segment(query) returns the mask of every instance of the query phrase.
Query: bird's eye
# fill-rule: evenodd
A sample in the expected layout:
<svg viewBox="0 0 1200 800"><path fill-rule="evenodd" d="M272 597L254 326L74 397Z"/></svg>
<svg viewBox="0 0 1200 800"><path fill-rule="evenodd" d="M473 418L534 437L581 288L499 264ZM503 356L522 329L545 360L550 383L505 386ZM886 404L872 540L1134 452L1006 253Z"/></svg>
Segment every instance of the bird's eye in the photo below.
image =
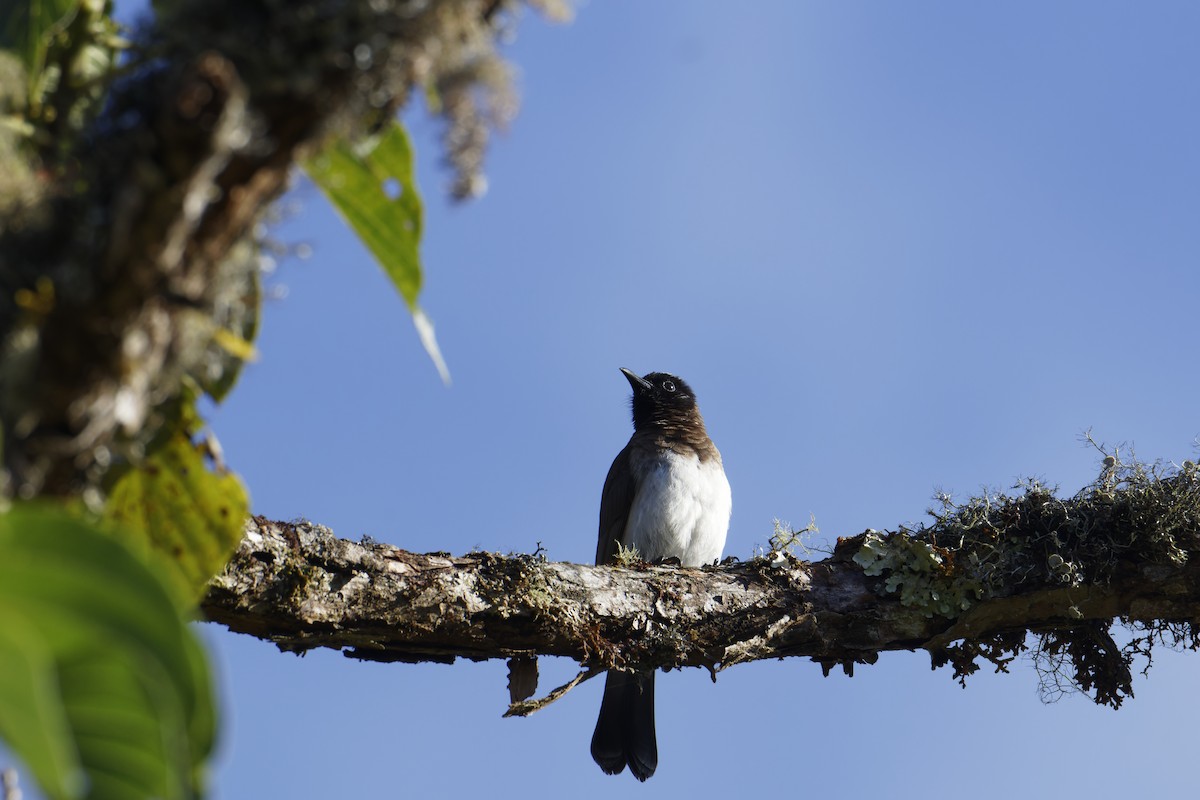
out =
<svg viewBox="0 0 1200 800"><path fill-rule="evenodd" d="M672 393L676 391L676 386L672 381L669 380L662 382L661 387L667 392Z"/></svg>

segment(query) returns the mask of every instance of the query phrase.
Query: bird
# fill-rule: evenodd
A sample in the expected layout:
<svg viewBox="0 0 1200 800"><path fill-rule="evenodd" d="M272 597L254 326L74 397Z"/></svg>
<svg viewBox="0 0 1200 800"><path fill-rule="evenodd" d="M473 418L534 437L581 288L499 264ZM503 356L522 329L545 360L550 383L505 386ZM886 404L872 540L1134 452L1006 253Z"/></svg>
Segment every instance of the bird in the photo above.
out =
<svg viewBox="0 0 1200 800"><path fill-rule="evenodd" d="M731 492L720 454L707 432L692 387L675 375L655 371L640 377L626 368L620 369L632 387L632 412L634 432L609 469L602 492L596 560L597 565L613 564L619 547L634 548L645 562L676 558L682 566L698 566L719 561L726 541L732 507ZM619 775L627 765L640 782L654 775L658 760L654 713L654 671L609 670L590 749L592 757L606 774Z"/></svg>

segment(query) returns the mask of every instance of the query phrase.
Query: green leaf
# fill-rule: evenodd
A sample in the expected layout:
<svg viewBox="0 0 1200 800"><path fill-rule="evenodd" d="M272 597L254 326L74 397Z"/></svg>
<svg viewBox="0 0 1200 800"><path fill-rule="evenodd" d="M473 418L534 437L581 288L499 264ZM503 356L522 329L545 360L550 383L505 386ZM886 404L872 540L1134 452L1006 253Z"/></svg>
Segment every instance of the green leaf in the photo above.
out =
<svg viewBox="0 0 1200 800"><path fill-rule="evenodd" d="M183 600L120 542L91 525L50 508L20 507L0 516L0 712L0 734L26 764L49 797L112 800L152 797L189 798L199 795L202 764L212 749L215 720L207 667L201 647L187 627Z"/></svg>
<svg viewBox="0 0 1200 800"><path fill-rule="evenodd" d="M386 132L357 146L353 146L342 140L332 140L320 154L306 163L305 169L376 258L411 309L415 308L422 281L422 276L418 250L422 227L423 209L413 176L413 152L403 127L394 122Z"/></svg>
<svg viewBox="0 0 1200 800"><path fill-rule="evenodd" d="M210 471L205 464L203 447L194 443L182 429L165 442L143 462L122 476L110 493L104 514L105 521L119 527L121 535L139 552L155 551L168 566L168 576L193 602L200 599L209 580L223 567L242 538L249 509L248 495L237 476L224 470Z"/></svg>
<svg viewBox="0 0 1200 800"><path fill-rule="evenodd" d="M306 172L320 188L374 256L408 305L423 345L445 382L449 382L449 374L438 348L429 319L421 310L417 301L423 280L419 252L423 221L423 206L415 183L413 150L403 127L394 120L385 132L356 146L341 140L332 140L320 153L305 164Z"/></svg>
<svg viewBox="0 0 1200 800"><path fill-rule="evenodd" d="M42 70L47 49L52 37L67 26L78 11L82 0L13 0L0 5L0 48L12 50L19 56L32 83Z"/></svg>
<svg viewBox="0 0 1200 800"><path fill-rule="evenodd" d="M84 774L78 753L73 744L69 723L58 688L53 657L39 633L27 619L13 614L11 608L0 606L0 712L0 737L12 744L41 782L45 792L52 797L71 797L80 795L84 785Z"/></svg>

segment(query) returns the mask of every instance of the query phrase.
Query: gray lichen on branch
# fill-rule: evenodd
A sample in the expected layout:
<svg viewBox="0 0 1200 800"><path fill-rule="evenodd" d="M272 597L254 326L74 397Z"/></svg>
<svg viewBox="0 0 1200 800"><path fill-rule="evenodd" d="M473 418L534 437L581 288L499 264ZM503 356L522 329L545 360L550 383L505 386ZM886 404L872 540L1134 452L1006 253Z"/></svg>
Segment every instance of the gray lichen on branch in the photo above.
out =
<svg viewBox="0 0 1200 800"><path fill-rule="evenodd" d="M750 660L805 656L828 668L874 662L882 651L927 649L936 665L950 663L960 681L986 661L1001 669L1025 649L1031 632L1045 678L1065 680L1115 708L1131 693L1131 660L1159 645L1196 648L1200 600L1200 568L1191 557L1200 545L1200 476L1193 465L1169 472L1113 461L1095 483L1068 500L1033 482L1013 496L992 494L940 509L929 526L841 538L830 557L811 564L783 554L698 569L646 564L617 568L550 562L531 556L413 554L387 545L350 543L318 525L252 520L236 558L213 583L203 609L210 619L297 652L320 646L342 649L349 657L383 661L442 661L553 655L573 658L589 669L700 666L717 670ZM1121 648L1111 634L1115 619L1134 630L1133 640Z"/></svg>

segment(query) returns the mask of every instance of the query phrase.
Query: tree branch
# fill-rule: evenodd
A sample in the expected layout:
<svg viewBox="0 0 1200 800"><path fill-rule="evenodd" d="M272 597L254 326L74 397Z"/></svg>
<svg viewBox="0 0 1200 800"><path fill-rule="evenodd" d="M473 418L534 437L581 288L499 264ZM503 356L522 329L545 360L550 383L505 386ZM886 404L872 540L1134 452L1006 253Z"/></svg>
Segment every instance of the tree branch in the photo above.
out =
<svg viewBox="0 0 1200 800"><path fill-rule="evenodd" d="M215 581L202 608L209 619L298 652L320 646L344 650L349 657L381 661L454 661L537 655L568 656L590 667L726 667L752 660L804 656L830 667L874 662L881 651L928 649L937 663L953 663L958 677L974 671L977 656L1003 667L1023 646L1026 630L1042 636L1076 668L1070 678L1114 706L1128 693L1128 659L1106 633L1114 617L1159 632L1200 618L1200 565L1191 556L1200 540L1200 484L1194 469L1174 477L1113 485L1099 483L1072 500L1060 500L1036 485L1020 496L979 498L942 515L927 529L888 534L871 531L839 541L831 557L813 564L782 554L700 569L661 565L616 568L549 562L533 556L415 554L384 544L342 541L320 525L252 519L238 554Z"/></svg>

